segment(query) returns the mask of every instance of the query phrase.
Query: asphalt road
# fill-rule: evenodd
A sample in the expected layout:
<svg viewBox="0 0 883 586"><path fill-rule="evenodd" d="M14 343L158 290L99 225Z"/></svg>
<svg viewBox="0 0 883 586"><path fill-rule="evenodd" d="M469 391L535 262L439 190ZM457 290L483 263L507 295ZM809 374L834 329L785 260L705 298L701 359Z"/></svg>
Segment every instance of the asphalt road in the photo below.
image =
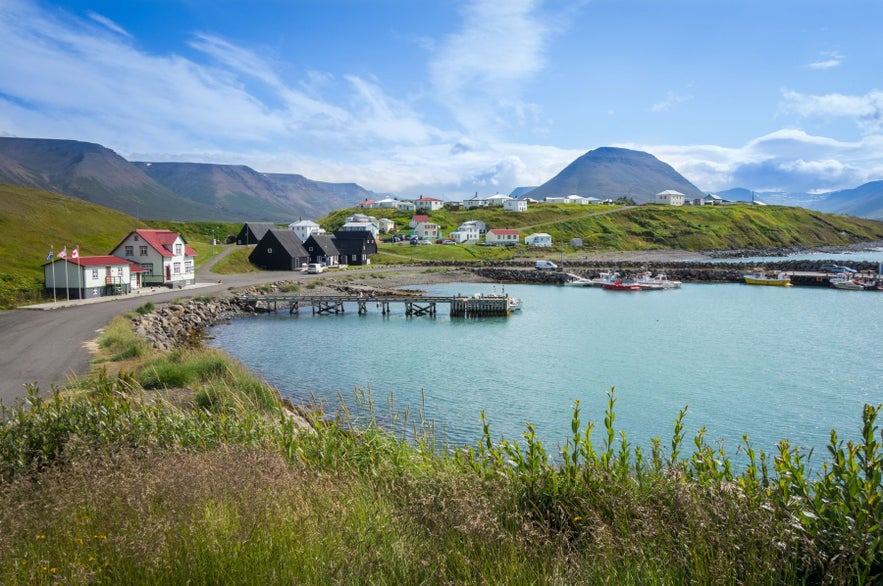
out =
<svg viewBox="0 0 883 586"><path fill-rule="evenodd" d="M297 280L316 276L293 272L266 272L237 275L218 275L210 272L212 265L235 247L231 247L207 266L201 267L197 276L197 286L180 289L157 289L127 296L103 298L100 302L58 303L51 309L19 309L0 312L0 401L7 406L14 406L18 398L26 396L26 384L35 383L42 394L49 394L53 384L61 386L72 376L88 373L91 354L87 345L115 316L134 310L148 301L156 304L186 297L227 293L229 289L282 280Z"/></svg>

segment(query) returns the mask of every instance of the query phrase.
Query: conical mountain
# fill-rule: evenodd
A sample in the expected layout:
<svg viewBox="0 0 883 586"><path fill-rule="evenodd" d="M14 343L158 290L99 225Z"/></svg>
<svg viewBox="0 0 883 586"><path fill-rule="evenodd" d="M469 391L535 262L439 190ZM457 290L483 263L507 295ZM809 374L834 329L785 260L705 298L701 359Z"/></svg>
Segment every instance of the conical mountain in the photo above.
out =
<svg viewBox="0 0 883 586"><path fill-rule="evenodd" d="M704 197L704 193L670 166L647 152L611 147L601 147L585 154L574 161L554 177L525 195L538 200L547 197L560 197L574 194L602 199L628 197L639 203L652 202L655 194L667 190L675 190L690 198Z"/></svg>

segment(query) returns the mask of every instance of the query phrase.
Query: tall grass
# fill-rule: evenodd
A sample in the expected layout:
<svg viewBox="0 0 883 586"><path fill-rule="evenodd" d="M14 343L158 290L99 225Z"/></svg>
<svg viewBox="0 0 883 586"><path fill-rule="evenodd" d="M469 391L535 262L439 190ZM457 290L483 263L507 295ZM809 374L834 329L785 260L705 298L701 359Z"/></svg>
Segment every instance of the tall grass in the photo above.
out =
<svg viewBox="0 0 883 586"><path fill-rule="evenodd" d="M0 434L0 583L425 583L876 583L881 577L881 511L879 406L864 408L862 443L844 445L832 433L831 462L817 478L806 477L804 456L784 443L776 455L754 454L755 465L736 473L720 452L708 449L700 432L688 450L679 413L667 448L658 440L646 455L615 428L615 396L611 390L602 427L583 422L576 403L568 445L553 459L528 425L520 441L492 440L491 424L483 419L484 438L475 447L441 449L425 434L409 442L371 421L356 428L344 414L313 418L314 433L301 433L288 417L255 412L244 403L216 411L178 408L154 399L130 377L102 378L88 394L41 399L34 391L20 408L8 409Z"/></svg>

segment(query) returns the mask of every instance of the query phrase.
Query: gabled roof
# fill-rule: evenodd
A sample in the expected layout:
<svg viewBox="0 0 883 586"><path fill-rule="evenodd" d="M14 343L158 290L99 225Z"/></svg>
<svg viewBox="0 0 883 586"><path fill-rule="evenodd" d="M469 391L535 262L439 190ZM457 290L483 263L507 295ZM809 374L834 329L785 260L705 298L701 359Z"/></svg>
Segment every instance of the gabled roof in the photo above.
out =
<svg viewBox="0 0 883 586"><path fill-rule="evenodd" d="M260 240L267 232L267 231L275 229L275 224L270 222L248 222L243 225L243 230L250 230L257 240Z"/></svg>
<svg viewBox="0 0 883 586"><path fill-rule="evenodd" d="M331 235L323 234L322 235L316 234L312 234L304 244L311 241L318 247L325 256L335 256L341 254L335 244L334 239Z"/></svg>
<svg viewBox="0 0 883 586"><path fill-rule="evenodd" d="M675 190L666 190L655 194L658 195L667 195L671 196L675 195L684 196L684 194Z"/></svg>
<svg viewBox="0 0 883 586"><path fill-rule="evenodd" d="M417 214L412 217L412 221L415 222L428 222L429 220L429 216L425 214Z"/></svg>
<svg viewBox="0 0 883 586"><path fill-rule="evenodd" d="M184 243L185 256L196 256L197 252L187 244L185 239L177 232L169 230L160 230L138 229L128 234L114 249L115 250L133 234L137 234L140 238L164 257L174 257L173 245L179 236Z"/></svg>
<svg viewBox="0 0 883 586"><path fill-rule="evenodd" d="M262 241L266 238L271 237L275 239L291 257L308 257L309 255L298 236L292 230L286 230L272 229L267 232L261 240Z"/></svg>
<svg viewBox="0 0 883 586"><path fill-rule="evenodd" d="M296 222L290 223L288 227L298 227L302 226L311 227L319 227L319 224L311 220L300 219Z"/></svg>
<svg viewBox="0 0 883 586"><path fill-rule="evenodd" d="M425 197L421 196L421 197L414 201L420 202L433 201L442 202L443 200L436 198L429 197Z"/></svg>
<svg viewBox="0 0 883 586"><path fill-rule="evenodd" d="M516 229L492 229L488 231L496 235L516 235L520 232Z"/></svg>
<svg viewBox="0 0 883 586"><path fill-rule="evenodd" d="M78 265L82 267L105 266L109 266L130 265L130 272L142 272L145 270L138 264L128 260L112 255L100 255L96 256L81 256L77 259L66 258L64 259L57 259L43 264L44 266L54 262L63 261L74 265Z"/></svg>

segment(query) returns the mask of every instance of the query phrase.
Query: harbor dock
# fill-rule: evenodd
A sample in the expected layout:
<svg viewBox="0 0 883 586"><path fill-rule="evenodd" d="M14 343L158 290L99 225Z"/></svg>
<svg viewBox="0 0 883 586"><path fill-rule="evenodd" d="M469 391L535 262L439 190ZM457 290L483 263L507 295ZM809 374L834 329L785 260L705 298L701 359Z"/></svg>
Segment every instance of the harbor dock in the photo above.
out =
<svg viewBox="0 0 883 586"><path fill-rule="evenodd" d="M287 311L292 315L299 314L301 310L309 307L313 315L334 314L346 313L346 305L355 305L356 312L360 315L366 314L370 306L379 309L382 315L390 314L392 304L404 304L404 314L410 317L436 316L440 305L447 305L450 317L493 317L508 316L518 307L518 300L508 295L476 295L469 297L465 296L381 295L368 296L358 295L321 295L251 294L237 297L241 302L256 311L269 312Z"/></svg>

